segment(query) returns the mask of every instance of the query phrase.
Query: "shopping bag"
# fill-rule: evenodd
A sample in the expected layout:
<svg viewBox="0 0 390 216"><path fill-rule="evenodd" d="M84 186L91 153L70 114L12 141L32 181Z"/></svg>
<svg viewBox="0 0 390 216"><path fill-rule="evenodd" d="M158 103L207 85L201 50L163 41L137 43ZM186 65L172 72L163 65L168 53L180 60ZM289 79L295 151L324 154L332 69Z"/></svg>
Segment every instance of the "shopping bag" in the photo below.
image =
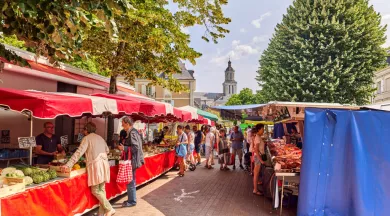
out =
<svg viewBox="0 0 390 216"><path fill-rule="evenodd" d="M126 161L125 155L125 151L122 152L121 159L119 162L119 168L116 182L119 184L126 184L130 183L133 179L132 172L131 153L131 149L132 148L128 147L128 152L127 150L128 156Z"/></svg>
<svg viewBox="0 0 390 216"><path fill-rule="evenodd" d="M233 165L234 164L235 156L234 154L228 153L227 154L227 158L228 162L225 164L229 165Z"/></svg>
<svg viewBox="0 0 390 216"><path fill-rule="evenodd" d="M185 157L187 154L187 149L185 144L179 144L176 148L176 153L178 157Z"/></svg>

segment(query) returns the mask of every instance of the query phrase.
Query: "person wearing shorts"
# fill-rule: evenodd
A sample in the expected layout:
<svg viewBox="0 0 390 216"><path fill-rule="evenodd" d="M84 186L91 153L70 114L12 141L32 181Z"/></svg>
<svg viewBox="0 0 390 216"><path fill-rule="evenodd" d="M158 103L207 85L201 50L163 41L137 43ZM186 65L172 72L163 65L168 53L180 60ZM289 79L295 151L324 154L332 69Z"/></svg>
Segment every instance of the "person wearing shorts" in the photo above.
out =
<svg viewBox="0 0 390 216"><path fill-rule="evenodd" d="M265 144L262 138L262 137L264 133L264 125L262 124L257 124L254 129L256 130L252 131L256 134L253 144L254 144L253 148L254 158L254 166L253 185L254 185L253 194L256 195L262 196L264 194L258 190L259 181L259 176L261 168L261 164L264 163L261 158L261 155L265 154L264 148Z"/></svg>
<svg viewBox="0 0 390 216"><path fill-rule="evenodd" d="M197 162L197 166L201 164L201 159L200 150L202 141L204 136L202 131L200 129L199 131L197 126L193 126L193 131L195 135L194 143L195 145L195 151L196 153L195 158Z"/></svg>
<svg viewBox="0 0 390 216"><path fill-rule="evenodd" d="M214 141L215 143L215 137L214 133L209 126L206 126L206 131L205 146L205 151L206 163L205 167L209 169L212 169L213 167L211 165L213 154L212 156Z"/></svg>
<svg viewBox="0 0 390 216"><path fill-rule="evenodd" d="M243 150L243 146L244 136L242 132L238 130L238 126L235 126L234 129L233 133L231 134L232 148L232 153L234 156L234 160L235 158L235 156L238 155L241 169L244 169L243 165L242 167ZM234 162L233 169L235 169L235 160Z"/></svg>
<svg viewBox="0 0 390 216"><path fill-rule="evenodd" d="M189 160L191 164L195 164L194 155L193 155L195 147L194 141L195 137L195 135L193 131L191 131L191 129L189 125L188 124L185 128L185 131L187 135L188 139L187 159L188 160Z"/></svg>

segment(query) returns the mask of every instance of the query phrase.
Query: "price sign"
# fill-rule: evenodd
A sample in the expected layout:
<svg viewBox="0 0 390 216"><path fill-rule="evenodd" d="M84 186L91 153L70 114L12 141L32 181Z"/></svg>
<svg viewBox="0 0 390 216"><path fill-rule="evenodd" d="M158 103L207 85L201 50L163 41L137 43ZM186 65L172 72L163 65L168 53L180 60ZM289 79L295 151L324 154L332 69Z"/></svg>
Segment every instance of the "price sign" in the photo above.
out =
<svg viewBox="0 0 390 216"><path fill-rule="evenodd" d="M9 144L10 142L10 130L2 130L1 133L1 143L4 144Z"/></svg>
<svg viewBox="0 0 390 216"><path fill-rule="evenodd" d="M68 145L68 135L65 135L60 137L61 143L62 146L65 147Z"/></svg>
<svg viewBox="0 0 390 216"><path fill-rule="evenodd" d="M115 141L119 141L119 134L115 134L117 133L113 134L113 136L112 140Z"/></svg>
<svg viewBox="0 0 390 216"><path fill-rule="evenodd" d="M82 140L84 136L82 133L79 133L78 135L77 142L81 143Z"/></svg>
<svg viewBox="0 0 390 216"><path fill-rule="evenodd" d="M18 141L20 149L21 148L25 148L34 147L36 146L36 142L35 137L18 137Z"/></svg>

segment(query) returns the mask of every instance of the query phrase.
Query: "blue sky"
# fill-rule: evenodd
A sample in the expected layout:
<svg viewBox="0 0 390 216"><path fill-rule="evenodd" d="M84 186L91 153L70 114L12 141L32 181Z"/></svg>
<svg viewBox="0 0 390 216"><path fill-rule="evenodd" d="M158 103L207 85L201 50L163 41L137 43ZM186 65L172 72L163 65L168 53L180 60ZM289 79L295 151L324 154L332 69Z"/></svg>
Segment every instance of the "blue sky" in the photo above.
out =
<svg viewBox="0 0 390 216"><path fill-rule="evenodd" d="M256 72L259 65L258 61L261 54L268 44L269 38L271 38L277 23L281 22L283 14L285 14L288 7L293 1L291 0L229 0L229 4L223 8L224 12L226 16L232 18L232 22L226 27L231 31L224 39L220 39L218 44L208 43L201 39L204 33L204 28L200 27L193 27L184 30L189 32L191 36L191 46L204 55L197 60L197 65L186 64L187 69L194 69L197 85L196 92L222 92L222 84L224 80L224 72L227 66L227 61L231 56L232 65L236 72L236 80L238 83L238 90L248 87L254 90L259 89L256 80L255 82ZM382 23L390 25L390 5L389 0L370 0L376 11L382 14ZM390 46L390 27L387 31L388 38L386 46Z"/></svg>

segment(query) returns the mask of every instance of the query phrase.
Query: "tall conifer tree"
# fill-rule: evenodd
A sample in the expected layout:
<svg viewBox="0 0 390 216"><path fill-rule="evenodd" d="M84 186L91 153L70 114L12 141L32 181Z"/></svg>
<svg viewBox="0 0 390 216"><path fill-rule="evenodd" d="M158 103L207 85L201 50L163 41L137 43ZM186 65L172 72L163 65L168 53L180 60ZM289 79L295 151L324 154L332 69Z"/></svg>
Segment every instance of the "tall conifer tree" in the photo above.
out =
<svg viewBox="0 0 390 216"><path fill-rule="evenodd" d="M312 102L331 102L355 104L363 104L368 102L375 88L373 86L373 72L384 65L386 53L382 46L386 40L385 34L386 26L381 26L381 17L369 4L369 0L295 0L289 8L281 23L276 26L275 33L268 47L261 57L257 80L262 87L268 100Z"/></svg>

